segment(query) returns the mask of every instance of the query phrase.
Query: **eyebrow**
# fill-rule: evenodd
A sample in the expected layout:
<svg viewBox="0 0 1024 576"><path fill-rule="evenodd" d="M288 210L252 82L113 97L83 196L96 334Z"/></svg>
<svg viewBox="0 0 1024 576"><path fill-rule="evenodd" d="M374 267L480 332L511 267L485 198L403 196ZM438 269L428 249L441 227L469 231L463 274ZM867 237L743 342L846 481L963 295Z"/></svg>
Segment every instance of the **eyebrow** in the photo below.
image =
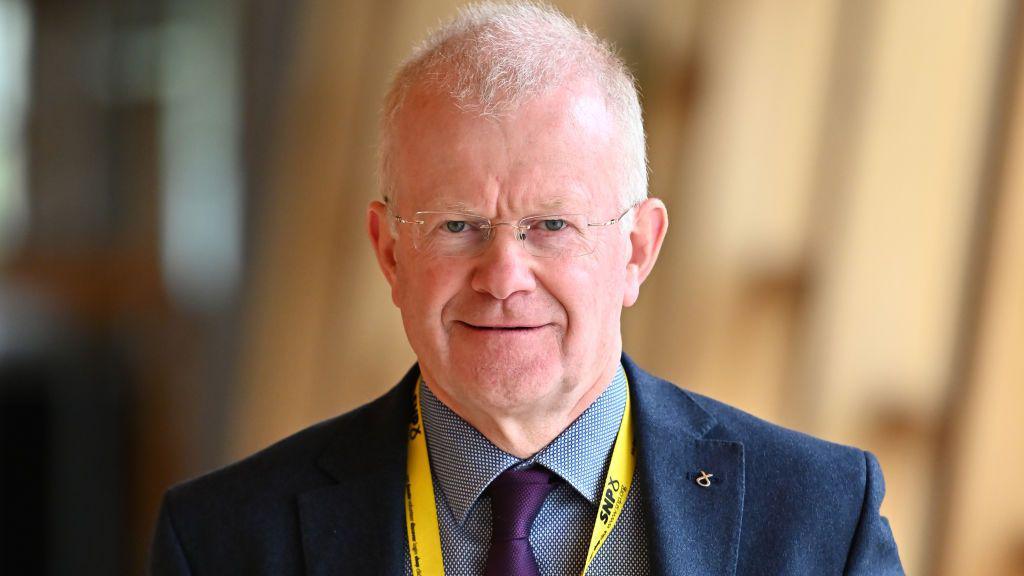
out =
<svg viewBox="0 0 1024 576"><path fill-rule="evenodd" d="M565 198L561 197L554 197L556 198L549 199L541 203L539 206L540 209L546 211L557 210L561 209L566 206L567 202Z"/></svg>

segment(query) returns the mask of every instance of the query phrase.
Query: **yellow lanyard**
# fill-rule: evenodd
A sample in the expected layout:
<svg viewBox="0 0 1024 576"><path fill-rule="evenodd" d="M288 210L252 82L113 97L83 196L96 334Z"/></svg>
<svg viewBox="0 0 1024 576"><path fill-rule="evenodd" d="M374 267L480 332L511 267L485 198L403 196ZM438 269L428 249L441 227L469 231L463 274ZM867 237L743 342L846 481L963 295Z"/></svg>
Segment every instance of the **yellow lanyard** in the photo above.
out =
<svg viewBox="0 0 1024 576"><path fill-rule="evenodd" d="M444 574L438 521L427 447L423 430L419 391L422 380L414 388L415 416L410 424L405 499L407 536L412 574L416 576L431 576ZM635 457L628 385L627 381L626 405L612 452L611 461L600 498L583 573L585 575L597 553L603 545L617 522L632 487L635 464Z"/></svg>

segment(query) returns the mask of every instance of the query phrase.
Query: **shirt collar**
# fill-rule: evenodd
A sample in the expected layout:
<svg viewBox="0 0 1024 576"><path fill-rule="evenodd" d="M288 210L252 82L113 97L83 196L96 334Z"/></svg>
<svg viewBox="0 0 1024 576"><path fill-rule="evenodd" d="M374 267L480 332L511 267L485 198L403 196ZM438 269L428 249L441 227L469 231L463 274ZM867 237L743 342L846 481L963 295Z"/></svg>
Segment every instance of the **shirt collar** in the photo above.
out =
<svg viewBox="0 0 1024 576"><path fill-rule="evenodd" d="M620 364L611 382L598 398L571 424L549 444L532 457L522 460L498 448L467 422L452 411L433 394L428 386L421 385L421 407L432 472L443 492L447 503L458 523L463 523L469 511L492 481L508 468L541 465L555 473L595 506L598 502L603 481L625 407L627 391L625 374Z"/></svg>

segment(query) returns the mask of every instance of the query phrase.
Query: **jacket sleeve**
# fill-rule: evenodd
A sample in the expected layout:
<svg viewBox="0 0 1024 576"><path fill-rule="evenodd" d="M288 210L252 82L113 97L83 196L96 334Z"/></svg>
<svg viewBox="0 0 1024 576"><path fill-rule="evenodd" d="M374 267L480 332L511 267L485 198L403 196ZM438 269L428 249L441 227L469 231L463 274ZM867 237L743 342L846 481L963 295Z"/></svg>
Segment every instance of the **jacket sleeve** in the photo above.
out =
<svg viewBox="0 0 1024 576"><path fill-rule="evenodd" d="M874 455L865 451L866 471L865 492L858 525L850 549L844 574L849 575L885 575L904 575L897 549L888 520L880 514L880 507L885 491L884 479L878 462Z"/></svg>
<svg viewBox="0 0 1024 576"><path fill-rule="evenodd" d="M185 556L182 545L172 521L168 500L165 495L160 511L151 548L149 572L152 576L180 576L192 574Z"/></svg>

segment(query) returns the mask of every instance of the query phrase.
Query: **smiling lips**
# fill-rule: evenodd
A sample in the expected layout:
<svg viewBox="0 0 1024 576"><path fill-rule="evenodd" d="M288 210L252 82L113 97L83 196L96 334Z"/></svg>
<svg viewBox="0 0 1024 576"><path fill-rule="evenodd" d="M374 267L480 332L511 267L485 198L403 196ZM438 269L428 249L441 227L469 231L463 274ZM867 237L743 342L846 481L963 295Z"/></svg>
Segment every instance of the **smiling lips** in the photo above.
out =
<svg viewBox="0 0 1024 576"><path fill-rule="evenodd" d="M466 327L472 330L484 332L513 331L528 331L543 328L546 324L533 325L529 324L513 324L491 325L477 325L462 321L457 321L457 323Z"/></svg>

